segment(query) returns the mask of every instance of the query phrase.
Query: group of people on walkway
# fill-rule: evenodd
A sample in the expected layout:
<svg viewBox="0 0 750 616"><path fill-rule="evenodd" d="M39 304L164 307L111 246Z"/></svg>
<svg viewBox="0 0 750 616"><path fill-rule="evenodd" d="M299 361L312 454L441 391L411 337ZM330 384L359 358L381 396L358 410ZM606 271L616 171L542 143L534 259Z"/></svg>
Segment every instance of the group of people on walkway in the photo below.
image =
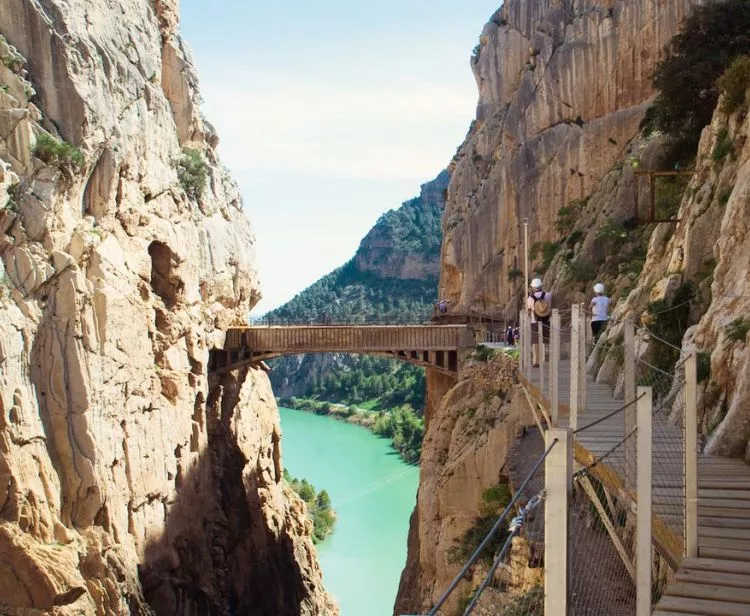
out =
<svg viewBox="0 0 750 616"><path fill-rule="evenodd" d="M532 324L532 366L537 367L539 360L539 336L538 327L533 326L538 323L542 323L542 344L548 344L549 340L550 319L552 314L552 293L543 289L542 279L534 278L531 282L526 308ZM593 286L594 295L590 302L591 324L591 329L594 340L598 339L608 320L610 299L605 293L605 286L600 282Z"/></svg>

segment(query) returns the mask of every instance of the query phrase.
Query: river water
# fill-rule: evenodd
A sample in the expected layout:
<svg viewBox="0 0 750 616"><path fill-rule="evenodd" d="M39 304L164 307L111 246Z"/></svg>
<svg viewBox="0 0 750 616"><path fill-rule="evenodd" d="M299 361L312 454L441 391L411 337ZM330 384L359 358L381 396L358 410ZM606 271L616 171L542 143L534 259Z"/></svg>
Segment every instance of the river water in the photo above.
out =
<svg viewBox="0 0 750 616"><path fill-rule="evenodd" d="M341 616L387 616L392 614L400 576L406 559L409 518L415 504L418 481L418 468L404 463L390 446L388 440L377 437L366 429L327 417L280 407L282 434L282 457L284 465L293 476L307 479L318 489L327 489L338 517L333 535L317 546L326 588L336 599L341 609Z"/></svg>

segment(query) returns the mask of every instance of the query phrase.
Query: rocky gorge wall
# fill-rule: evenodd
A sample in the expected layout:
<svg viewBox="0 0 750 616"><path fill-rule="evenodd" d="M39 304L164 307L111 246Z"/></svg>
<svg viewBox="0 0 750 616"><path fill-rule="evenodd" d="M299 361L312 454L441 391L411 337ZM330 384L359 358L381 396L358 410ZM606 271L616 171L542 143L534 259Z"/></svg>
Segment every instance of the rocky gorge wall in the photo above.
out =
<svg viewBox="0 0 750 616"><path fill-rule="evenodd" d="M0 355L0 612L26 614L334 614L338 612L323 589L303 505L282 483L279 421L268 379L262 371L249 369L218 378L207 375L209 351L229 324L241 323L260 296L254 262L254 238L237 188L215 154L218 138L199 110L197 76L179 33L176 0L41 0L12 0L0 4ZM205 173L205 188L188 183Z"/></svg>
<svg viewBox="0 0 750 616"><path fill-rule="evenodd" d="M457 308L502 316L515 314L523 285L522 277L513 275L523 269L523 218L529 218L530 245L558 239L556 224L559 211L576 201L585 201L627 157L653 93L649 78L662 49L675 33L693 2L689 0L670 0L657 4L639 0L624 0L617 2L569 1L560 2L508 0L484 28L471 63L480 92L476 119L457 155L446 206L440 290ZM624 187L609 194L605 206L620 215L633 209L632 175L625 178Z"/></svg>
<svg viewBox="0 0 750 616"><path fill-rule="evenodd" d="M501 354L487 363L470 361L454 386L428 379L428 386L441 389L444 394L435 410L427 414L428 426L422 449L420 483L415 510L411 518L406 566L402 575L394 614L415 614L429 611L463 565L460 559L451 558L451 554L461 542L462 536L476 522L484 491L507 482L509 452L517 437L518 430L529 419L522 391L516 384L516 369L513 361ZM463 592L478 585L486 571L480 572L477 566L473 580L464 582L451 597L444 613L453 613Z"/></svg>

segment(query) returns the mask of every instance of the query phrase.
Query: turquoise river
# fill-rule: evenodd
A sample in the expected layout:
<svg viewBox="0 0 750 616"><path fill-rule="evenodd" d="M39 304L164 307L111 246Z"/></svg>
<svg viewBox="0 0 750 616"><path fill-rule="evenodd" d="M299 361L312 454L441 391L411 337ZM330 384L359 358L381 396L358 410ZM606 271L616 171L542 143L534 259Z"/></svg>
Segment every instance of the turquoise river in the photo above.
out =
<svg viewBox="0 0 750 616"><path fill-rule="evenodd" d="M415 503L418 480L418 468L404 464L385 439L378 438L366 429L327 417L280 407L282 431L282 455L284 465L293 476L308 479L317 489L327 489L338 517L334 533L317 547L326 587L335 597L341 609L341 616L389 616L392 612L400 575L405 563L409 518Z"/></svg>

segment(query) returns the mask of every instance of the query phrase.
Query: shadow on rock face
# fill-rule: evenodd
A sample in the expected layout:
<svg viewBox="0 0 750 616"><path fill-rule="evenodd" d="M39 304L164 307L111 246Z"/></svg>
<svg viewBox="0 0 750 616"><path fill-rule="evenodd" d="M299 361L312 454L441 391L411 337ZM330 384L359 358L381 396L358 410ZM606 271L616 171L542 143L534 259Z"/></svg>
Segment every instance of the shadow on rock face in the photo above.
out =
<svg viewBox="0 0 750 616"><path fill-rule="evenodd" d="M149 543L139 573L147 601L159 616L199 616L213 614L227 614L267 616L294 616L305 613L302 604L310 595L295 557L295 546L283 527L285 520L264 504L268 479L260 468L245 468L248 462L238 445L231 426L234 410L239 401L239 391L245 375L240 372L240 379L230 373L211 384L211 394L206 404L208 444L202 451L175 451L179 460L174 501L169 505L164 533Z"/></svg>

